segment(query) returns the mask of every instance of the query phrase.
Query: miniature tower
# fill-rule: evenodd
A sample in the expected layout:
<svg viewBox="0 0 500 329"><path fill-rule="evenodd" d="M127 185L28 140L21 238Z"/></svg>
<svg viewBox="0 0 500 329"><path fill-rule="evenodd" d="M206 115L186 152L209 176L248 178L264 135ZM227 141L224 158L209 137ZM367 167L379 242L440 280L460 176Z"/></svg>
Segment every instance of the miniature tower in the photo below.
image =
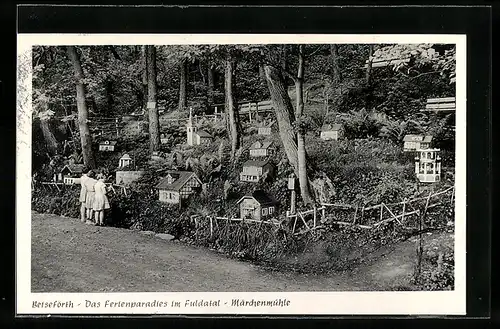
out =
<svg viewBox="0 0 500 329"><path fill-rule="evenodd" d="M440 149L418 149L417 152L418 156L415 159L415 172L419 181L427 183L432 183L440 181L441 171L441 159L438 153L439 153Z"/></svg>
<svg viewBox="0 0 500 329"><path fill-rule="evenodd" d="M190 108L190 112L188 122L186 127L187 129L187 144L191 146L193 146L195 142L195 134L197 129L194 125L193 127L192 112L192 108Z"/></svg>

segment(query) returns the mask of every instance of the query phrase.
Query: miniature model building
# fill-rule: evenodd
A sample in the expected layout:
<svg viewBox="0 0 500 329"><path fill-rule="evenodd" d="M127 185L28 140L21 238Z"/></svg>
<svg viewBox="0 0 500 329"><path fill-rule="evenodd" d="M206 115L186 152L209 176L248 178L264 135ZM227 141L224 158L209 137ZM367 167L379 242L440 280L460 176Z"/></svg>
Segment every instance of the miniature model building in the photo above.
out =
<svg viewBox="0 0 500 329"><path fill-rule="evenodd" d="M119 168L121 168L128 167L133 165L133 161L131 157L127 154L124 154L119 160Z"/></svg>
<svg viewBox="0 0 500 329"><path fill-rule="evenodd" d="M416 149L418 155L415 159L415 172L420 182L427 182L431 183L440 181L441 169L441 159L438 153L441 149Z"/></svg>
<svg viewBox="0 0 500 329"><path fill-rule="evenodd" d="M187 171L168 171L167 174L160 182L156 187L159 191L159 201L160 201L172 204L180 204L182 199L187 199L191 194L195 192L201 187L202 183L195 173Z"/></svg>
<svg viewBox="0 0 500 329"><path fill-rule="evenodd" d="M324 124L321 129L320 138L324 140L338 140L342 138L343 138L344 133L344 129L342 125L340 124Z"/></svg>
<svg viewBox="0 0 500 329"><path fill-rule="evenodd" d="M418 149L424 149L429 148L432 141L433 136L413 135L405 135L404 140L403 138L404 144L404 151L414 151Z"/></svg>
<svg viewBox="0 0 500 329"><path fill-rule="evenodd" d="M270 155L272 142L268 141L264 142L260 142L258 141L251 145L249 152L251 157L262 157Z"/></svg>
<svg viewBox="0 0 500 329"><path fill-rule="evenodd" d="M55 177L55 181L58 182L64 182L65 185L69 185L78 184L80 183L80 178L83 172L84 166L83 164L70 164L72 165L67 165L63 167L61 171L57 174L57 177Z"/></svg>
<svg viewBox="0 0 500 329"><path fill-rule="evenodd" d="M243 196L238 202L240 209L240 214L241 218L245 219L249 219L262 220L271 217L276 213L278 204L277 202L263 191L257 190L250 195Z"/></svg>
<svg viewBox="0 0 500 329"><path fill-rule="evenodd" d="M113 141L105 140L107 141L100 142L99 145L99 151L114 151L117 143L117 141Z"/></svg>
<svg viewBox="0 0 500 329"><path fill-rule="evenodd" d="M266 161L262 161L248 160L243 164L243 168L240 174L240 181L251 182L259 182L266 173L269 175L273 175L274 171L273 165Z"/></svg>
<svg viewBox="0 0 500 329"><path fill-rule="evenodd" d="M190 108L190 113L188 121L186 128L187 128L187 144L191 146L196 145L206 144L211 142L212 140L212 136L207 132L203 130L198 131L197 127L193 126L192 115L192 111Z"/></svg>
<svg viewBox="0 0 500 329"><path fill-rule="evenodd" d="M272 131L272 126L274 125L275 121L273 121L268 125L264 125L260 127L258 127L258 135L271 135Z"/></svg>
<svg viewBox="0 0 500 329"><path fill-rule="evenodd" d="M168 143L168 139L165 134L161 134L160 136L160 140L161 144L165 144Z"/></svg>

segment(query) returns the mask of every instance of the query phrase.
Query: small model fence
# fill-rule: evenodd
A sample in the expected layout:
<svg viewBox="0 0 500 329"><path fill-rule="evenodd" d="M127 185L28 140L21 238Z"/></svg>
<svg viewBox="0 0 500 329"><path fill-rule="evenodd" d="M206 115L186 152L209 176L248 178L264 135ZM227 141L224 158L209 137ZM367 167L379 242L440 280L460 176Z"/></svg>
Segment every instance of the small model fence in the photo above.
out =
<svg viewBox="0 0 500 329"><path fill-rule="evenodd" d="M354 227L371 230L376 230L392 223L407 231L420 231L434 228L435 217L427 215L440 206L452 205L454 198L454 186L438 192L430 192L428 195L393 203L382 203L375 205L356 206L345 204L336 204L324 203L319 207L303 211L299 211L293 214L288 212L284 218L263 220L236 218L231 217L191 216L196 228L209 224L210 237L214 236L215 228L219 227L219 222L223 221L227 224L256 224L269 230L271 225L276 230L284 229L285 224L290 224L292 235L297 236L316 231L333 225Z"/></svg>

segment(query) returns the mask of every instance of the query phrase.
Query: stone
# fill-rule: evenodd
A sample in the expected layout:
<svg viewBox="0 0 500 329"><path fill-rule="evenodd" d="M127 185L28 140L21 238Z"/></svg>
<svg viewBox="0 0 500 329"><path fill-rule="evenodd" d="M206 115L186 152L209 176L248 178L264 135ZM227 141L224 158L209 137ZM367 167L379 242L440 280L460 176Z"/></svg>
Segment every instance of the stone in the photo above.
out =
<svg viewBox="0 0 500 329"><path fill-rule="evenodd" d="M138 233L145 235L150 235L148 236L155 235L155 232L151 231L141 231Z"/></svg>
<svg viewBox="0 0 500 329"><path fill-rule="evenodd" d="M156 238L157 237L161 239L170 241L171 240L175 239L176 238L172 235L164 233L159 233L161 234L156 234Z"/></svg>

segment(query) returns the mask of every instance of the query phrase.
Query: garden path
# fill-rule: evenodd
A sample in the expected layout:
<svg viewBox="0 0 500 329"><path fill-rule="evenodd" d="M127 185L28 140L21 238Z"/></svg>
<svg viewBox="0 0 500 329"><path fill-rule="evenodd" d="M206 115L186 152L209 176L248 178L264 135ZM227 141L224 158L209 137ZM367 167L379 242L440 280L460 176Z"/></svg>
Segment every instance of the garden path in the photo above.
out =
<svg viewBox="0 0 500 329"><path fill-rule="evenodd" d="M162 240L153 236L147 236L131 230L108 227L97 227L86 225L75 219L53 215L32 213L31 284L32 292L153 292L169 291L173 292L206 291L360 291L389 289L406 281L412 270L411 259L415 244L409 241L406 247L389 250L390 254L383 257L380 263L366 266L350 273L334 273L319 275L270 271L248 262L239 261L200 247L190 246L179 242Z"/></svg>

